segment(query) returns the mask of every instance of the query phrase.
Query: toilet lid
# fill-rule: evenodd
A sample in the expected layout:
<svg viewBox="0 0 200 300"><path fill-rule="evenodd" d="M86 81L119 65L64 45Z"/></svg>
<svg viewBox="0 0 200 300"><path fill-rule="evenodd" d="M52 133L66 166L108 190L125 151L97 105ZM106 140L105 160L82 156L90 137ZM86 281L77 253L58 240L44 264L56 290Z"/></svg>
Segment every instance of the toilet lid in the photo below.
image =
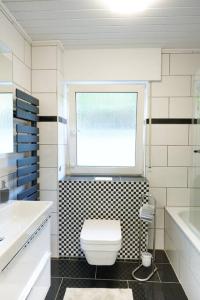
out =
<svg viewBox="0 0 200 300"><path fill-rule="evenodd" d="M121 240L121 232L120 221L116 220L85 220L81 233L81 241L88 244L117 244L122 241Z"/></svg>

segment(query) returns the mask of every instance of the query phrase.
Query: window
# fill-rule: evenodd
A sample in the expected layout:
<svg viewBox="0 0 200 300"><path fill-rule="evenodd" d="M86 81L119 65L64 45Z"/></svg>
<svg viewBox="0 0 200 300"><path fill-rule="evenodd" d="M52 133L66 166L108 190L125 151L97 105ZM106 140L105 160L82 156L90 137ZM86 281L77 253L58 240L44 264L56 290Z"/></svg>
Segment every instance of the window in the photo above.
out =
<svg viewBox="0 0 200 300"><path fill-rule="evenodd" d="M144 89L142 86L118 85L83 85L77 86L73 85L69 87L69 135L70 157L70 172L76 174L100 174L119 175L142 174L143 170L143 119Z"/></svg>

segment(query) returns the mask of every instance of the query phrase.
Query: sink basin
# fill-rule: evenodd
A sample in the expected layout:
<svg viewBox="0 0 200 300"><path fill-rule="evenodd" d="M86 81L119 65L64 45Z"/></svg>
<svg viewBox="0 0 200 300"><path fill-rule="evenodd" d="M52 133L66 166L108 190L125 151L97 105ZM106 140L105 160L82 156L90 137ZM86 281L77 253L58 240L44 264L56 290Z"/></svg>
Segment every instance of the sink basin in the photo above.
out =
<svg viewBox="0 0 200 300"><path fill-rule="evenodd" d="M51 207L53 202L43 201L37 201L33 202L25 201L9 201L5 204L0 204L0 273L9 262L25 243L35 231L42 221L50 215Z"/></svg>

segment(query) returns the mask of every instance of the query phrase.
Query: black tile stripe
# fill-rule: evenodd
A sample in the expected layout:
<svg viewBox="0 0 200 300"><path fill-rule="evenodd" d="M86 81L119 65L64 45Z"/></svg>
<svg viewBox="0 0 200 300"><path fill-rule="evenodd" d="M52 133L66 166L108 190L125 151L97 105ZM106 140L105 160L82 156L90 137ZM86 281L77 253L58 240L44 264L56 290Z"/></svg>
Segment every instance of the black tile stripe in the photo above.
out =
<svg viewBox="0 0 200 300"><path fill-rule="evenodd" d="M185 118L152 118L151 120L151 124L200 124L200 120L199 119ZM150 122L150 120L148 119L146 119L146 124L149 124Z"/></svg>
<svg viewBox="0 0 200 300"><path fill-rule="evenodd" d="M67 120L65 118L58 116L60 117L54 116L39 116L39 122L61 122L59 123L67 124Z"/></svg>
<svg viewBox="0 0 200 300"><path fill-rule="evenodd" d="M57 116L39 116L39 122L57 122Z"/></svg>

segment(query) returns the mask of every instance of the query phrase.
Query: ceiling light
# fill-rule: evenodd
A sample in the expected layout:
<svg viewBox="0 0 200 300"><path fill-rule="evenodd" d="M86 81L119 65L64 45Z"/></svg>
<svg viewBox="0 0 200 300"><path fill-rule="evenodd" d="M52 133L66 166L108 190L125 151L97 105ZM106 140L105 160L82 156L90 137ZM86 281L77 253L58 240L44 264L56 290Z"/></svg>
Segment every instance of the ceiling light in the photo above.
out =
<svg viewBox="0 0 200 300"><path fill-rule="evenodd" d="M151 4L155 2L155 0L104 0L105 4L111 9L111 11L122 14L128 14L141 12L148 8Z"/></svg>

